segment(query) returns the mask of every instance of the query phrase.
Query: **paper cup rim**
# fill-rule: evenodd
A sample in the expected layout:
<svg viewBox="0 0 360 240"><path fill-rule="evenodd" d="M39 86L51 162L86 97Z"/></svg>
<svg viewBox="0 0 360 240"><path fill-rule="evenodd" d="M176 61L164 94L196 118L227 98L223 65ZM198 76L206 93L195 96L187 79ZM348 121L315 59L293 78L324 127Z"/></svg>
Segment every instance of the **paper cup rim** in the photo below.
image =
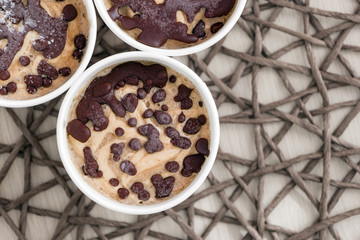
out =
<svg viewBox="0 0 360 240"><path fill-rule="evenodd" d="M60 86L54 90L42 96L31 99L21 100L10 99L0 98L0 107L17 108L21 108L35 106L49 101L59 96L67 90L79 77L84 71L88 65L93 54L95 46L97 31L97 24L96 13L95 8L92 1L83 0L85 7L86 5L89 24L89 36L86 50L82 60L79 66L71 78L70 78Z"/></svg>
<svg viewBox="0 0 360 240"><path fill-rule="evenodd" d="M84 72L68 91L62 103L58 117L57 126L57 141L60 157L67 172L74 183L81 191L91 199L104 207L112 210L118 212L135 215L150 214L160 212L178 205L192 195L201 185L205 180L209 173L215 161L219 144L220 131L219 120L216 106L213 98L205 83L191 70L186 66L178 61L168 57L144 52L128 52L114 55L100 61L92 66ZM194 84L201 96L205 107L207 108L209 118L211 134L210 147L211 152L204 163L201 170L187 188L181 192L167 200L156 204L139 206L137 205L129 205L123 204L118 201L109 198L97 191L84 180L83 176L76 167L69 153L66 129L69 113L73 104L73 100L83 88L93 80L94 76L106 68L129 61L148 61L166 66L173 69L187 78Z"/></svg>
<svg viewBox="0 0 360 240"><path fill-rule="evenodd" d="M206 49L210 47L222 39L225 35L229 33L239 19L243 11L246 4L246 0L237 0L235 8L233 12L230 17L222 28L215 34L208 39L198 44L191 46L182 48L174 49L169 49L152 47L142 43L133 38L129 35L116 24L110 17L105 7L104 0L94 0L96 8L99 14L105 23L108 27L115 35L126 43L135 48L139 50L160 54L168 56L179 56L188 55L199 52Z"/></svg>

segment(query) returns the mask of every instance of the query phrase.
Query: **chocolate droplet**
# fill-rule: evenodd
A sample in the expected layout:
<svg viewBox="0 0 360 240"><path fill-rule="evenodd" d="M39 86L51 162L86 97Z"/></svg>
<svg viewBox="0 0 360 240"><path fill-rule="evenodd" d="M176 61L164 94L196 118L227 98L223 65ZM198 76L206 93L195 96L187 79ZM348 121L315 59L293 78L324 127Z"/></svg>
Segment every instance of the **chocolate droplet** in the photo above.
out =
<svg viewBox="0 0 360 240"><path fill-rule="evenodd" d="M0 79L3 80L8 80L10 77L10 72L6 70L2 70L1 72L0 70Z"/></svg>
<svg viewBox="0 0 360 240"><path fill-rule="evenodd" d="M135 165L131 162L126 160L121 162L120 167L121 171L131 176L132 176L136 175L137 171Z"/></svg>
<svg viewBox="0 0 360 240"><path fill-rule="evenodd" d="M19 63L23 66L28 66L30 63L30 58L26 56L21 56L19 59Z"/></svg>
<svg viewBox="0 0 360 240"><path fill-rule="evenodd" d="M156 174L151 177L151 181L154 186L156 190L156 194L155 197L158 198L168 197L171 193L172 192L175 181L175 178L172 176L170 176L164 179L161 175L157 174Z"/></svg>
<svg viewBox="0 0 360 240"><path fill-rule="evenodd" d="M194 28L192 32L193 35L199 38L205 38L206 34L204 30L205 28L205 24L201 19Z"/></svg>
<svg viewBox="0 0 360 240"><path fill-rule="evenodd" d="M214 24L211 26L211 33L214 34L218 32L223 26L224 24L220 22L218 22Z"/></svg>
<svg viewBox="0 0 360 240"><path fill-rule="evenodd" d="M92 178L99 178L103 176L103 175L102 171L99 170L99 166L97 162L94 158L92 154L91 150L89 147L85 147L83 150L84 154L85 162L84 160L84 165L82 168L85 174L90 176Z"/></svg>
<svg viewBox="0 0 360 240"><path fill-rule="evenodd" d="M166 163L165 168L168 171L173 173L178 171L180 167L179 163L175 161L170 161Z"/></svg>
<svg viewBox="0 0 360 240"><path fill-rule="evenodd" d="M135 118L130 118L128 121L128 125L131 127L135 127L137 124L137 119Z"/></svg>
<svg viewBox="0 0 360 240"><path fill-rule="evenodd" d="M153 110L151 109L146 109L143 114L143 116L142 114L143 118L151 118L153 115Z"/></svg>
<svg viewBox="0 0 360 240"><path fill-rule="evenodd" d="M68 22L73 20L77 17L77 13L78 15L76 8L71 4L69 4L65 6L63 10L63 16L64 20Z"/></svg>
<svg viewBox="0 0 360 240"><path fill-rule="evenodd" d="M205 125L207 121L206 116L204 115L200 115L198 118L199 121L201 125Z"/></svg>
<svg viewBox="0 0 360 240"><path fill-rule="evenodd" d="M182 123L186 120L186 118L183 112L180 112L182 113L178 116L178 120L181 124Z"/></svg>
<svg viewBox="0 0 360 240"><path fill-rule="evenodd" d="M17 90L17 84L15 82L11 82L9 83L8 83L7 87L7 91L10 93L15 93Z"/></svg>
<svg viewBox="0 0 360 240"><path fill-rule="evenodd" d="M137 193L139 193L144 190L144 187L142 183L140 182L136 182L130 187L132 188L130 188L132 192Z"/></svg>
<svg viewBox="0 0 360 240"><path fill-rule="evenodd" d="M170 115L167 113L163 111L156 110L154 113L154 116L158 123L162 125L166 125L172 123L172 119Z"/></svg>
<svg viewBox="0 0 360 240"><path fill-rule="evenodd" d="M91 132L89 128L83 123L77 119L74 119L68 124L66 129L68 134L70 135L77 140L83 143L84 143L90 138L91 134Z"/></svg>
<svg viewBox="0 0 360 240"><path fill-rule="evenodd" d="M121 103L125 109L125 110L130 112L134 112L137 107L138 103L138 99L136 95L132 93L128 93L130 94L127 94L122 98Z"/></svg>
<svg viewBox="0 0 360 240"><path fill-rule="evenodd" d="M69 67L65 67L60 69L59 70L59 74L64 77L66 77L70 75L71 73L71 69Z"/></svg>
<svg viewBox="0 0 360 240"><path fill-rule="evenodd" d="M115 129L115 134L120 137L124 135L124 133L125 133L123 128L119 127Z"/></svg>
<svg viewBox="0 0 360 240"><path fill-rule="evenodd" d="M140 99L144 99L147 95L146 91L142 88L139 88L137 91L137 97Z"/></svg>
<svg viewBox="0 0 360 240"><path fill-rule="evenodd" d="M154 103L158 103L164 100L165 100L166 96L166 91L164 89L160 89L154 93L152 97L153 104Z"/></svg>
<svg viewBox="0 0 360 240"><path fill-rule="evenodd" d="M49 64L44 60L41 60L38 66L37 70L39 74L44 75L53 80L58 78L58 72L55 67L54 67Z"/></svg>
<svg viewBox="0 0 360 240"><path fill-rule="evenodd" d="M135 138L132 138L129 142L129 147L134 150L137 151L142 147L142 145L139 139Z"/></svg>
<svg viewBox="0 0 360 240"><path fill-rule="evenodd" d="M37 39L33 41L33 48L37 51L43 51L48 48L48 43L46 39L42 38L38 39Z"/></svg>
<svg viewBox="0 0 360 240"><path fill-rule="evenodd" d="M202 164L204 163L205 159L204 155L200 154L194 154L196 155L192 155L185 157L185 159L183 161L183 168L181 174L185 177L189 177L193 174L191 173L196 173L200 172Z"/></svg>
<svg viewBox="0 0 360 240"><path fill-rule="evenodd" d="M129 191L125 188L119 188L118 190L118 194L121 199L126 199L129 195Z"/></svg>
<svg viewBox="0 0 360 240"><path fill-rule="evenodd" d="M189 119L188 119L184 127L183 126L183 130L185 133L193 135L199 132L201 128L201 125L197 118L191 118Z"/></svg>
<svg viewBox="0 0 360 240"><path fill-rule="evenodd" d="M204 138L201 138L196 142L195 147L198 152L199 153L204 155L209 156L209 152L210 154L208 147L208 140Z"/></svg>
<svg viewBox="0 0 360 240"><path fill-rule="evenodd" d="M85 48L86 46L86 38L84 34L80 34L76 36L74 40L74 43L76 48L81 50Z"/></svg>
<svg viewBox="0 0 360 240"><path fill-rule="evenodd" d="M109 181L110 185L114 186L115 187L119 185L119 180L115 178L111 178Z"/></svg>

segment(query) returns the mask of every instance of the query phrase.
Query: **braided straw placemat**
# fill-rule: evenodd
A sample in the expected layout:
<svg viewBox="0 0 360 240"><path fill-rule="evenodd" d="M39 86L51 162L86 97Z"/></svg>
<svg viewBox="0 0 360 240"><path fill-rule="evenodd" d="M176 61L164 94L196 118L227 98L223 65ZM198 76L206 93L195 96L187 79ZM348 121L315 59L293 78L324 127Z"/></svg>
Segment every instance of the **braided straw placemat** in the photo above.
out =
<svg viewBox="0 0 360 240"><path fill-rule="evenodd" d="M115 239L142 239L146 238L169 239L264 239L359 239L360 187L358 172L360 172L358 127L360 110L359 93L360 80L357 67L360 48L358 42L360 1L352 0L273 0L261 1L248 1L242 17L227 37L207 51L178 59L184 62L202 77L211 90L219 108L222 133L220 150L213 170L200 190L184 202L170 210L147 216L132 216L111 212L92 202L74 187L64 169L58 155L55 142L55 124L61 99L56 99L46 104L26 109L17 110L0 108L0 215L1 239ZM91 64L112 54L134 49L116 39L100 19L97 47ZM343 13L326 7L343 5Z"/></svg>

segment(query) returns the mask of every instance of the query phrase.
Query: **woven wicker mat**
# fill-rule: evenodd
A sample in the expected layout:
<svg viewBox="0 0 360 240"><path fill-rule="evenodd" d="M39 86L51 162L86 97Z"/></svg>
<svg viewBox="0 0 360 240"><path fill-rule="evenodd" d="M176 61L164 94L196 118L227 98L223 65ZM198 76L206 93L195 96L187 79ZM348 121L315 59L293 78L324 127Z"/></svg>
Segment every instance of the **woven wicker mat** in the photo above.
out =
<svg viewBox="0 0 360 240"><path fill-rule="evenodd" d="M355 14L360 10L359 1L351 0L277 0L259 1L255 0L248 2L241 19L226 38L211 48L199 54L178 58L187 64L203 78L211 90L219 110L222 131L220 152L212 172L199 191L178 206L164 212L147 216L130 216L109 211L92 202L76 189L64 170L57 153L55 141L55 125L61 98L33 108L16 110L0 108L0 215L1 239L112 239L116 238L139 239L149 238L166 239L263 239L359 239L360 190L359 168L360 143L356 133L360 131L358 114L360 110L359 93L360 82L358 69L359 37L354 33L359 32L360 15ZM96 49L92 63L113 54L133 49L115 38L99 18L100 24ZM343 5L344 12L336 11L338 5ZM330 4L336 9L327 9Z"/></svg>

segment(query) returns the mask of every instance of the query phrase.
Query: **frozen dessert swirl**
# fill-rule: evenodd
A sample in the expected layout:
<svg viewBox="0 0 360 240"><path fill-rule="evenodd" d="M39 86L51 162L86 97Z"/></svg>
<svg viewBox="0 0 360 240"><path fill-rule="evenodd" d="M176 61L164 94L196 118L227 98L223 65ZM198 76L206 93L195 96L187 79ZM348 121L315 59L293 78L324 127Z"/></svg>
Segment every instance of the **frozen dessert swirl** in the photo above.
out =
<svg viewBox="0 0 360 240"><path fill-rule="evenodd" d="M60 55L64 48L66 41L66 36L68 24L65 18L52 18L40 5L40 0L28 0L27 6L24 6L23 2L19 0L0 0L0 11L5 11L5 15L6 19L0 20L0 40L5 39L9 40L6 46L0 53L0 71L6 70L11 64L16 54L22 47L26 34L30 31L35 30L39 35L39 39L35 40L34 47L36 50L40 50L45 58L50 59L55 58ZM23 21L22 25L16 29L11 24L19 24Z"/></svg>
<svg viewBox="0 0 360 240"><path fill-rule="evenodd" d="M185 24L177 21L177 12L180 11L184 12L189 22L193 21L197 13L199 13L202 8L205 8L205 17L208 18L220 17L229 14L237 0L200 0L196 1L190 0L167 0L159 5L153 0L139 0L135 1L125 0L112 0L113 6L112 8L108 10L110 16L114 21L117 20L121 21L123 27L128 30L131 30L135 28L140 28L142 31L137 40L145 44L156 47L160 47L164 45L168 39L176 40L187 43L193 43L198 41L199 37L194 34L187 34L188 26ZM119 9L128 5L135 14L132 18L128 16L124 16L119 13Z"/></svg>

